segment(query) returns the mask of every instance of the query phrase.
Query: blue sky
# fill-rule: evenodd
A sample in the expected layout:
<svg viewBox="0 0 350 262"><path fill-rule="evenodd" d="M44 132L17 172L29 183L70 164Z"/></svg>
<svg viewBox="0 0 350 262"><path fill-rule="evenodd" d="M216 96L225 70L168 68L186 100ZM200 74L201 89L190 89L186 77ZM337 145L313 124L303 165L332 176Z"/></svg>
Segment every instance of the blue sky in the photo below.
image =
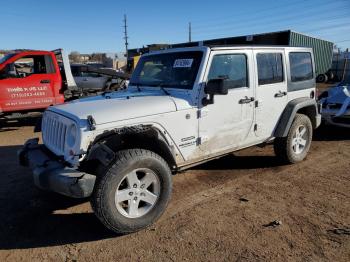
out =
<svg viewBox="0 0 350 262"><path fill-rule="evenodd" d="M153 43L174 43L188 41L188 22L192 22L192 40L198 40L275 31L289 29L333 41L341 48L350 48L350 0L258 0L250 1L218 0L209 2L184 0L168 1L161 0L135 1L101 0L97 1L69 0L52 1L35 0L29 1L17 0L15 1L3 1L0 5L0 13L2 20L0 44L0 49L30 48L48 50L59 48L63 48L69 51L75 50L82 53L97 52L118 52L124 50L122 21L124 13L128 16L129 47L134 48Z"/></svg>

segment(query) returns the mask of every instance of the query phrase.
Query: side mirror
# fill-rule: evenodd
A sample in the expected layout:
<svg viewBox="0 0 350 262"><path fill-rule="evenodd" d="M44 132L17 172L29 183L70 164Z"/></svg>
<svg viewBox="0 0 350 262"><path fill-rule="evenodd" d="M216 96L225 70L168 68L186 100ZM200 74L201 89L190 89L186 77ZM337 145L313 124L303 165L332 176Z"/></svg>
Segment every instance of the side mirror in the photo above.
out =
<svg viewBox="0 0 350 262"><path fill-rule="evenodd" d="M214 95L227 95L228 93L228 87L227 87L225 79L221 78L216 78L218 79L213 79L209 80L204 89L204 92L209 95L209 98L205 97L204 99L203 97L202 104L205 106L209 104L213 104L214 102Z"/></svg>
<svg viewBox="0 0 350 262"><path fill-rule="evenodd" d="M221 78L216 78L218 79L213 79L209 80L204 89L205 93L211 95L227 95L228 93L228 89L226 85L225 84L225 79Z"/></svg>

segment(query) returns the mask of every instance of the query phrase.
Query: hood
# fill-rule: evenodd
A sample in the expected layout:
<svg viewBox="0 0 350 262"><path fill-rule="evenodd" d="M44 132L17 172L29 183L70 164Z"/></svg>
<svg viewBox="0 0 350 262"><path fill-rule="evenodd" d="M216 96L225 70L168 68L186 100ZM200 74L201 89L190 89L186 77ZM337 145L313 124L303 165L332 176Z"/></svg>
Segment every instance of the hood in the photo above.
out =
<svg viewBox="0 0 350 262"><path fill-rule="evenodd" d="M118 92L108 93L104 95L96 96L77 100L60 105L54 106L49 108L50 111L54 111L72 118L83 120L87 119L87 116L91 115L94 119L97 125L112 122L160 114L178 111L177 103L183 108L186 103L189 107L189 103L184 99L177 98L175 99L171 96L167 96L160 91L152 92L149 91L145 92L120 91Z"/></svg>
<svg viewBox="0 0 350 262"><path fill-rule="evenodd" d="M327 103L341 104L350 97L350 86L335 86L337 87L330 88L330 89L326 91L328 95L327 95L326 99L325 99Z"/></svg>

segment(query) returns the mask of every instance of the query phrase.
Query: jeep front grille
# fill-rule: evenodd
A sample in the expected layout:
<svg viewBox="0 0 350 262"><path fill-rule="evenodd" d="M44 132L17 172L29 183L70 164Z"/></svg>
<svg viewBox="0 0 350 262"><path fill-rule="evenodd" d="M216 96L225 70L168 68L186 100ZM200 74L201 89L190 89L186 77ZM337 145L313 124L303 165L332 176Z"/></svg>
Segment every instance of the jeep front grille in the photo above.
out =
<svg viewBox="0 0 350 262"><path fill-rule="evenodd" d="M66 135L69 124L66 122L71 121L59 115L48 111L46 111L42 121L42 135L45 146L58 155L64 155L65 147Z"/></svg>

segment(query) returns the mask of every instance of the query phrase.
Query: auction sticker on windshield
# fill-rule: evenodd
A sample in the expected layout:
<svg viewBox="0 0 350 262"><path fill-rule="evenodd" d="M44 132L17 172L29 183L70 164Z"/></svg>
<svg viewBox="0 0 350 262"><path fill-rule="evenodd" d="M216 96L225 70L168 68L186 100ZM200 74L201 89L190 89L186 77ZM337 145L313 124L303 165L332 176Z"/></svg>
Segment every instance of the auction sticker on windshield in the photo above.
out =
<svg viewBox="0 0 350 262"><path fill-rule="evenodd" d="M174 62L173 68L188 68L192 66L193 60L194 59L176 59Z"/></svg>

